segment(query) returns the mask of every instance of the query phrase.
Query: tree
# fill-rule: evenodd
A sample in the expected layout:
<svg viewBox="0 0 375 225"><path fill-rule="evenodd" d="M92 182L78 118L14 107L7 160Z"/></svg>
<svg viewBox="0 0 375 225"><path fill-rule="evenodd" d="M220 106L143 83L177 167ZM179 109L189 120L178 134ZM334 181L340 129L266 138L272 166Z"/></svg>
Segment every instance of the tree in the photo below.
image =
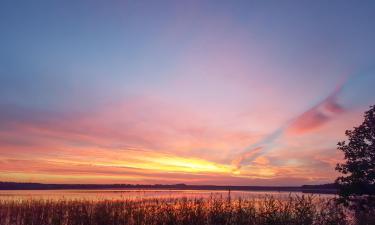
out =
<svg viewBox="0 0 375 225"><path fill-rule="evenodd" d="M342 173L344 175L337 178L336 182L339 188L339 196L338 201L342 203L363 209L372 209L375 205L375 104L364 114L364 120L362 124L352 130L347 130L345 133L348 138L348 142L344 141L338 143L338 149L344 153L345 162L341 164L337 164L336 170Z"/></svg>

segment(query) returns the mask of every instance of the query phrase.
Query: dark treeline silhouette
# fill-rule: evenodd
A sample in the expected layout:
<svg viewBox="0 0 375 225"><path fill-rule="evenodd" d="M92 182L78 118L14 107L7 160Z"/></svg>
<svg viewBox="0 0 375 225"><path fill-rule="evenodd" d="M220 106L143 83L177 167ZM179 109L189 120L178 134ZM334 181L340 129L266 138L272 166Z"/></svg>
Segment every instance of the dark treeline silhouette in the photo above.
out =
<svg viewBox="0 0 375 225"><path fill-rule="evenodd" d="M153 185L131 184L53 184L31 183L2 182L1 182L0 183L0 190L52 190L75 189L149 189L182 190L228 190L251 191L277 191L294 192L317 193L323 193L332 194L338 192L334 184L314 185L292 186L230 186L208 185L197 185L175 184L168 185L158 184Z"/></svg>

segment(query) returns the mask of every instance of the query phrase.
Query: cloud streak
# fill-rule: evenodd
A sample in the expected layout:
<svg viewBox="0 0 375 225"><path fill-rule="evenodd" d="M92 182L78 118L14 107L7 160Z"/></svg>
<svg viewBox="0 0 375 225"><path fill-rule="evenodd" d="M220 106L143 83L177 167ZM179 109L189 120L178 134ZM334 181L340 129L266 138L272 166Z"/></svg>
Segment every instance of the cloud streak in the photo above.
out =
<svg viewBox="0 0 375 225"><path fill-rule="evenodd" d="M341 92L347 81L341 83L334 91L321 101L309 109L289 121L272 133L268 135L263 139L259 142L252 145L247 148L247 150L239 156L232 161L232 165L236 168L236 170L240 169L242 165L248 162L250 163L259 156L266 153L268 151L274 146L274 142L286 133L294 135L305 134L303 133L311 132L317 129L327 123L341 113L345 112L345 108L338 102L338 97Z"/></svg>
<svg viewBox="0 0 375 225"><path fill-rule="evenodd" d="M343 106L339 104L337 100L338 96L342 89L342 86L341 86L335 90L328 96L322 101L310 109L293 119L289 126L288 125L287 131L296 134L301 134L312 131L319 128L332 119L336 116L344 112L345 110Z"/></svg>

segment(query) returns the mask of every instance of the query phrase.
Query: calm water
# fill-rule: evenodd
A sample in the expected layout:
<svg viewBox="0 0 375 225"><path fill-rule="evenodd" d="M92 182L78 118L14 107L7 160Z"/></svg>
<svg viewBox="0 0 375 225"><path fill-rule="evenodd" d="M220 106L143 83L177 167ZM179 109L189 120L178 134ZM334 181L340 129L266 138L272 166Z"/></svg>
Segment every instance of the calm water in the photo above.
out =
<svg viewBox="0 0 375 225"><path fill-rule="evenodd" d="M0 200L29 199L49 199L58 200L62 199L71 200L108 200L131 199L167 198L180 198L184 197L191 198L201 198L220 197L226 198L228 195L228 191L202 190L121 190L117 189L115 190L18 190L4 191L0 190ZM282 192L260 191L231 191L230 195L233 198L239 198L246 199L250 198L255 199L271 195L278 199L286 198L290 195L295 196L307 195L300 192ZM321 198L332 198L334 195L325 194L321 195L315 194L314 196Z"/></svg>

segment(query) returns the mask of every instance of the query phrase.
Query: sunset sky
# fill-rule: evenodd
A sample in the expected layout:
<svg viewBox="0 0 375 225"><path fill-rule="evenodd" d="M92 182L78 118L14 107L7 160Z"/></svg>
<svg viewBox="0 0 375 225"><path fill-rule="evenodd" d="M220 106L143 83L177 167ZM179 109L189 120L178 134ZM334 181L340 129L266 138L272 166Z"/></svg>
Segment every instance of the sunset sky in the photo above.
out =
<svg viewBox="0 0 375 225"><path fill-rule="evenodd" d="M229 185L291 185L331 183L338 174L334 170L336 163L343 159L336 147L337 142L345 138L344 131L361 123L363 112L375 102L375 1L168 1L6 1L0 2L0 181L59 183L208 184Z"/></svg>

